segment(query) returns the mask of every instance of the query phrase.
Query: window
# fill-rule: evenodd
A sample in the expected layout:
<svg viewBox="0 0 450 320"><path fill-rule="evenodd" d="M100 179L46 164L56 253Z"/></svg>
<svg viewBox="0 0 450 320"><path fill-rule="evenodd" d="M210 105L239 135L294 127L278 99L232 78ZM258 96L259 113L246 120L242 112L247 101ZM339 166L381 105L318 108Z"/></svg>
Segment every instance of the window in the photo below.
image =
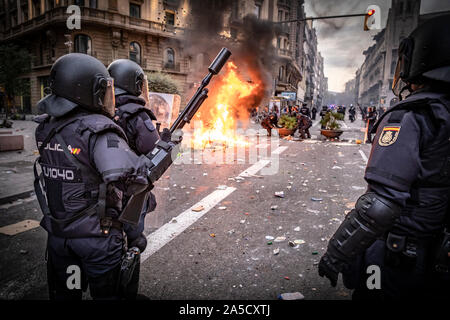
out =
<svg viewBox="0 0 450 320"><path fill-rule="evenodd" d="M33 17L39 16L41 13L41 1L39 0L34 0L32 1Z"/></svg>
<svg viewBox="0 0 450 320"><path fill-rule="evenodd" d="M28 20L28 4L24 5L23 4L21 8L22 14L22 22L24 22Z"/></svg>
<svg viewBox="0 0 450 320"><path fill-rule="evenodd" d="M91 38L88 36L84 34L79 34L75 36L74 46L75 44L75 52L82 53L90 55L92 54L92 45Z"/></svg>
<svg viewBox="0 0 450 320"><path fill-rule="evenodd" d="M129 59L139 64L141 64L141 49L140 45L136 42L132 42L130 43L129 52Z"/></svg>
<svg viewBox="0 0 450 320"><path fill-rule="evenodd" d="M278 12L278 21L283 21L283 12L284 11L280 10Z"/></svg>
<svg viewBox="0 0 450 320"><path fill-rule="evenodd" d="M261 17L261 5L259 4L255 4L254 14L255 14L258 19L262 18Z"/></svg>
<svg viewBox="0 0 450 320"><path fill-rule="evenodd" d="M175 23L175 13L171 11L166 11L165 14L165 21L167 25L174 25Z"/></svg>
<svg viewBox="0 0 450 320"><path fill-rule="evenodd" d="M141 18L141 9L140 5L132 3L131 2L129 7L130 9L130 16L133 17L137 18Z"/></svg>
<svg viewBox="0 0 450 320"><path fill-rule="evenodd" d="M284 76L284 66L281 66L279 69L279 74L278 76L279 80L283 80Z"/></svg>
<svg viewBox="0 0 450 320"><path fill-rule="evenodd" d="M97 0L89 0L89 7L92 8L97 9Z"/></svg>
<svg viewBox="0 0 450 320"><path fill-rule="evenodd" d="M168 48L167 50L166 48L165 62L165 66L168 67L174 67L175 65L175 54L173 49L172 48Z"/></svg>
<svg viewBox="0 0 450 320"><path fill-rule="evenodd" d="M281 48L281 38L277 38L277 48Z"/></svg>
<svg viewBox="0 0 450 320"><path fill-rule="evenodd" d="M53 0L47 0L47 3L46 8L49 10L51 10L55 8L55 1Z"/></svg>
<svg viewBox="0 0 450 320"><path fill-rule="evenodd" d="M84 7L85 5L85 1L83 0L75 0L74 3L74 5L81 6L79 7Z"/></svg>

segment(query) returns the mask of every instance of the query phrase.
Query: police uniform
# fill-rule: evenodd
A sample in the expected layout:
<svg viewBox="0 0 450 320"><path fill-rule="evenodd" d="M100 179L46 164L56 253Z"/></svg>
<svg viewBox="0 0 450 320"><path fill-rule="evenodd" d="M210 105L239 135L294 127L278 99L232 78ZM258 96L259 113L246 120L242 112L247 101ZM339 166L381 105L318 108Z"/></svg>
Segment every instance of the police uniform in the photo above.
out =
<svg viewBox="0 0 450 320"><path fill-rule="evenodd" d="M356 287L353 298L366 298L374 295L389 299L424 296L425 291L431 298L434 294L442 298L444 290L450 288L450 278L446 275L438 273L435 269L435 256L449 209L450 192L450 99L448 95L429 92L416 92L386 112L377 124L377 131L365 175L369 190L395 202L403 208L392 228L372 245L359 260L361 264L357 269L359 278L355 280L354 275L346 275L345 280L349 287ZM381 267L381 291L366 289L366 270L369 265L377 265Z"/></svg>
<svg viewBox="0 0 450 320"><path fill-rule="evenodd" d="M385 113L374 126L376 133L364 178L368 184L367 192L360 197L330 240L326 251L319 263L319 275L328 277L334 287L337 282L338 274L342 272L345 286L354 290L353 299L403 299L436 298L448 299L450 295L450 152L450 62L447 57L450 52L450 26L448 22L450 15L442 15L429 20L417 28L400 43L398 60L392 87L394 93L401 100ZM368 268L374 266L380 269L373 279L373 270ZM403 94L407 89L410 94L403 100ZM368 282L376 282L375 288L369 287Z"/></svg>
<svg viewBox="0 0 450 320"><path fill-rule="evenodd" d="M52 94L38 102L38 109L44 114L36 118L39 124L36 130L36 141L40 155L34 166L36 195L43 213L41 225L48 233L47 256L47 273L50 299L81 299L83 291L89 284L91 295L94 299L118 299L121 295L118 289L118 277L124 246L123 228L127 226L118 220L123 208L123 198L145 191L150 186L147 176L147 168L151 167L151 161L145 156L138 157L129 147L126 142L127 138L122 129L111 120L114 108L114 93L112 80L103 64L95 58L82 54L69 54L58 59L52 67L51 74L51 84ZM67 280L74 265L81 271L82 287L68 288ZM38 163L42 169L39 175Z"/></svg>

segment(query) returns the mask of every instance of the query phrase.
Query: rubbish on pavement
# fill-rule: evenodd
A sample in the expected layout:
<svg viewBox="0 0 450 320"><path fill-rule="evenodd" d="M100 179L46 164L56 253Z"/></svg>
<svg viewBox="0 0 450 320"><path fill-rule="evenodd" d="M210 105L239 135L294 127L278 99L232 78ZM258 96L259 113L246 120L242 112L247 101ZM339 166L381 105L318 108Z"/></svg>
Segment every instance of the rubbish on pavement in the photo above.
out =
<svg viewBox="0 0 450 320"><path fill-rule="evenodd" d="M200 212L200 211L204 210L204 206L201 205L193 208L192 207L192 211L196 212Z"/></svg>
<svg viewBox="0 0 450 320"><path fill-rule="evenodd" d="M266 240L274 240L274 237L272 236L266 236L266 238L265 236Z"/></svg>
<svg viewBox="0 0 450 320"><path fill-rule="evenodd" d="M305 241L301 239L296 239L295 241L294 239L294 244L298 245L306 243L305 242Z"/></svg>
<svg viewBox="0 0 450 320"><path fill-rule="evenodd" d="M299 292L294 292L292 293L283 293L278 296L278 299L281 300L303 300L304 298L304 296Z"/></svg>
<svg viewBox="0 0 450 320"><path fill-rule="evenodd" d="M275 192L275 196L277 197L284 198L284 192L282 191L278 191L280 192Z"/></svg>
<svg viewBox="0 0 450 320"><path fill-rule="evenodd" d="M281 249L277 248L273 250L273 254L276 255L278 255L280 251L280 250Z"/></svg>
<svg viewBox="0 0 450 320"><path fill-rule="evenodd" d="M282 242L286 240L286 237L282 236L280 236L274 239L276 240L273 241L278 242Z"/></svg>
<svg viewBox="0 0 450 320"><path fill-rule="evenodd" d="M322 198L318 198L312 197L311 200L314 201L323 201L323 199Z"/></svg>
<svg viewBox="0 0 450 320"><path fill-rule="evenodd" d="M294 227L294 231L298 231L296 232L300 231L300 227L298 225L295 229Z"/></svg>

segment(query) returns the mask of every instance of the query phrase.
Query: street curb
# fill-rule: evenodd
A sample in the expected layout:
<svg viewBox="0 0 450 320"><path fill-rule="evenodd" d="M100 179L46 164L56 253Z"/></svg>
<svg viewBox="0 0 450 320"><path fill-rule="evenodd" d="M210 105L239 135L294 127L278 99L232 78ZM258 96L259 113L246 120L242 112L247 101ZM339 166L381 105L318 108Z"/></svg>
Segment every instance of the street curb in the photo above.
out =
<svg viewBox="0 0 450 320"><path fill-rule="evenodd" d="M18 194L12 195L6 197L0 198L0 205L1 205L13 202L20 199L24 199L30 197L34 195L34 190L30 190Z"/></svg>

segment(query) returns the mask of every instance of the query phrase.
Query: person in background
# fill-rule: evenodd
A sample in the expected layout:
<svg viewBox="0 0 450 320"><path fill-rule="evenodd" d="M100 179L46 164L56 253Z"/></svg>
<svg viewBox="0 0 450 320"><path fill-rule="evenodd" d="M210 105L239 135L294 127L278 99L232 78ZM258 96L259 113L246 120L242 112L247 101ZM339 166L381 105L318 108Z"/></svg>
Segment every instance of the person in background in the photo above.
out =
<svg viewBox="0 0 450 320"><path fill-rule="evenodd" d="M404 300L396 305L401 306L416 301L420 304L426 301L435 301L444 306L450 301L450 65L450 14L444 14L430 19L421 24L406 38L400 42L396 69L394 73L392 90L400 101L389 109L376 124L376 134L364 176L369 188L356 202L355 208L350 211L329 242L327 250L319 262L318 270L320 276L326 276L335 287L339 273L343 274L344 285L353 291L353 299L378 300Z"/></svg>
<svg viewBox="0 0 450 320"><path fill-rule="evenodd" d="M317 110L318 109L314 106L311 111L312 115L312 118L310 119L315 120L316 118Z"/></svg>

